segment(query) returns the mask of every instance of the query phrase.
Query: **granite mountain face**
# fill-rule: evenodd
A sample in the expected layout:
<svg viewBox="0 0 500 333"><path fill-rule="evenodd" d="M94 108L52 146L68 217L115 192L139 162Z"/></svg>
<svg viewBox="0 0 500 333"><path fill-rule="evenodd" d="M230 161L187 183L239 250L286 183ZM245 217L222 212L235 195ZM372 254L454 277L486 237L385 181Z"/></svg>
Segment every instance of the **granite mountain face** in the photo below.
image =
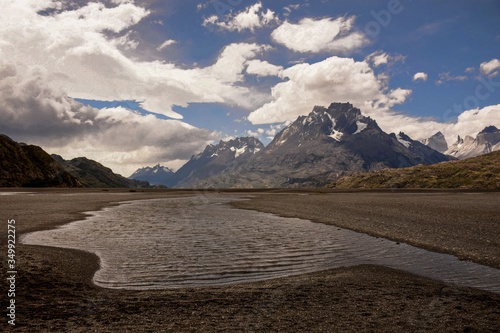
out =
<svg viewBox="0 0 500 333"><path fill-rule="evenodd" d="M422 143L439 152L444 153L449 149L447 142L442 132L441 133L440 131L435 134L429 138L422 141Z"/></svg>
<svg viewBox="0 0 500 333"><path fill-rule="evenodd" d="M464 138L458 137L456 142L452 145L449 148L445 153L459 159L463 159L477 156L500 150L500 130L494 126L489 126L484 129L474 138L467 136Z"/></svg>
<svg viewBox="0 0 500 333"><path fill-rule="evenodd" d="M222 141L217 145L208 145L203 152L193 157L175 173L174 185L177 187L197 187L203 180L211 178L216 179L216 177L223 176L236 168L240 165L244 164L256 154L263 150L264 146L258 139L251 137L244 137L226 141Z"/></svg>
<svg viewBox="0 0 500 333"><path fill-rule="evenodd" d="M399 168L422 164L431 164L449 160L450 158L419 142L411 139L403 133L390 135L382 131L374 120L361 114L360 110L347 103L333 103L327 108L316 106L309 115L299 117L291 124L278 133L269 145L257 153L251 156L243 163L239 163L225 169L224 173L217 173L206 178L199 177L197 182L189 183L195 187L291 187L322 186L352 172L377 170L385 168Z"/></svg>

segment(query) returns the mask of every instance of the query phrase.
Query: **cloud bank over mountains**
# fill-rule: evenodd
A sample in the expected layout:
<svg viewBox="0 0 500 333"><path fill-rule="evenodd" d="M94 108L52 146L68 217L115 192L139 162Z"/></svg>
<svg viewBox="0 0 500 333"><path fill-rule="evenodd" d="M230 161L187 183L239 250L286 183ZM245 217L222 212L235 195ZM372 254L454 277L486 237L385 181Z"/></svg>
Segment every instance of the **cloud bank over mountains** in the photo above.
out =
<svg viewBox="0 0 500 333"><path fill-rule="evenodd" d="M231 86L209 76L218 73L217 63L211 68L188 71L177 68L172 64L156 62L142 62L127 57L119 50L117 39L106 36L108 32L119 33L136 24L148 15L148 11L129 2L110 8L98 3L91 3L74 10L63 10L61 3L49 1L12 2L0 10L0 74L0 132L38 144L71 157L85 155L99 160L118 169L122 164L131 163L130 170L134 169L133 163L141 162L186 160L195 151L218 136L208 130L196 128L180 121L158 119L152 115L144 116L132 111L121 108L99 110L79 104L72 98L81 98L101 100L141 100L146 109L178 118L170 109L173 104L185 105L189 102L203 100L220 101ZM232 62L235 66L240 57L237 50L227 57L239 58ZM247 47L244 54L253 54L247 49L259 49ZM198 86L192 87L191 81L198 81ZM234 95L245 94L245 91L237 91ZM52 12L45 15L39 11Z"/></svg>

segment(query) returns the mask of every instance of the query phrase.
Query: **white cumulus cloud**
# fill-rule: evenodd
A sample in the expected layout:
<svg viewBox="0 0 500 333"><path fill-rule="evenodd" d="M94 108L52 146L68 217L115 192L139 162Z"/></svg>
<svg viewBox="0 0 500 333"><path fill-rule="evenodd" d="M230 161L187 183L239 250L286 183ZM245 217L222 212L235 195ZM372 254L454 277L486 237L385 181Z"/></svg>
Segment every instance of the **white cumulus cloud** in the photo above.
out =
<svg viewBox="0 0 500 333"><path fill-rule="evenodd" d="M94 159L120 173L127 176L139 167L152 163L187 160L209 142L217 138L216 134L206 130L197 128L177 120L163 120L151 115L145 116L120 107L99 110L80 104L69 97L61 90L52 88L47 85L47 77L41 72L32 71L28 77L21 76L13 66L0 63L0 97L0 133L6 134L19 141L40 145L51 153L57 153L68 159L83 156Z"/></svg>
<svg viewBox="0 0 500 333"><path fill-rule="evenodd" d="M273 31L272 38L277 42L296 52L309 53L329 52L341 54L345 54L357 50L367 44L368 40L362 32L353 31L355 16L346 18L342 17L335 19L328 18L317 20L310 18L305 18L296 24L285 22L279 27Z"/></svg>
<svg viewBox="0 0 500 333"><path fill-rule="evenodd" d="M145 61L127 56L121 49L135 47L133 27L149 15L149 11L130 1L115 1L116 6L110 7L98 2L93 2L68 9L62 3L45 0L5 2L0 16L0 131L18 140L40 145L51 152L61 154L68 158L83 155L93 158L123 174L131 172L130 168L152 163L185 160L218 136L211 132L196 128L178 120L162 120L150 115L146 116L121 108L98 110L79 104L73 98L110 101L119 100L138 100L144 109L174 118L182 118L172 108L200 102L209 103L214 102L231 104L250 109L262 104L265 97L242 84L248 62L267 50L267 46L243 43L227 45L213 63L206 67L182 68L165 61Z"/></svg>
<svg viewBox="0 0 500 333"><path fill-rule="evenodd" d="M343 78L350 75L354 76L346 81L352 83L364 80L369 83L365 86L366 90L352 86L342 86L342 82L335 82L336 87L325 85L324 77L318 76L321 68L326 68L323 64L314 70L310 77L300 82L293 81L296 77L292 78L282 86L278 85L272 90L275 100L252 112L248 118L253 124L280 123L281 127L301 115L305 115L311 112L314 105L328 106L331 102L350 102L360 109L364 115L372 117L385 132L390 133L404 132L414 139L419 140L427 138L440 131L444 134L449 144L453 143L458 135L463 137L467 135L474 137L487 126L492 125L500 127L500 105L493 105L478 109L468 110L460 114L454 122L443 122L433 119L411 116L394 111L393 107L404 103L410 94L410 90L397 88L387 92L385 87L375 77L357 70L363 68L362 64L355 65L351 64L351 73L345 72ZM295 69L296 73L300 76L306 74ZM364 98L360 98L359 93L365 93ZM447 112L443 109L443 115ZM288 74L286 69L284 75ZM330 61L330 65L334 62ZM302 70L306 70L305 66Z"/></svg>
<svg viewBox="0 0 500 333"><path fill-rule="evenodd" d="M500 126L500 105L489 106L482 109L468 110L459 115L457 120L453 122L441 122L437 120L406 115L393 110L396 105L402 105L411 94L412 90L401 88L389 89L387 80L376 75L370 66L371 60L358 62L351 58L331 57L320 62L310 64L303 63L284 69L281 75L285 81L277 84L272 89L272 100L248 115L248 120L254 124L265 124L284 123L293 121L299 116L310 113L314 105L328 106L331 102L349 102L361 109L362 113L375 119L381 128L388 133L402 131L418 140L427 138L439 131L443 132L450 144L454 142L457 134L462 136L469 135L474 136L488 125ZM447 110L443 110L444 117Z"/></svg>
<svg viewBox="0 0 500 333"><path fill-rule="evenodd" d="M119 46L125 43L131 47L135 44L129 40L130 29L149 14L147 10L129 2L122 3L115 7L107 7L99 3L91 3L76 9L54 13L50 15L40 15L37 11L44 8L39 2L11 2L0 13L0 53L3 60L13 64L20 72L35 68L46 73L51 87L64 90L70 97L98 100L134 100L141 101L141 106L149 111L179 119L180 115L172 110L175 105L185 107L192 103L215 102L220 103L237 104L248 108L255 106L257 97L253 91L240 85L246 61L256 56L264 47L254 44L233 44L226 47L221 53L213 65L203 68L183 69L172 63L160 61L142 61L128 57L120 51ZM107 36L111 32L124 35L115 38ZM163 47L173 42L167 41ZM45 6L53 3L46 1Z"/></svg>
<svg viewBox="0 0 500 333"><path fill-rule="evenodd" d="M424 118L414 117L398 114L394 112L389 112L379 116L379 118L374 117L378 122L384 124L387 130L394 132L402 131L408 134L413 138L419 140L427 138L440 131L443 133L449 145L455 142L459 134L462 137L469 136L474 137L487 126L493 125L500 128L500 105L493 105L478 109L466 110L459 115L455 121L451 122L438 122L440 121Z"/></svg>
<svg viewBox="0 0 500 333"><path fill-rule="evenodd" d="M406 58L406 57L400 54L392 55L382 51L377 51L365 57L365 61L369 63L375 68L382 66L382 65L389 66L393 65L398 62L404 62Z"/></svg>
<svg viewBox="0 0 500 333"><path fill-rule="evenodd" d="M248 62L259 54L271 48L267 45L239 43L237 44L231 44L225 47L215 64L202 70L209 76L216 78L222 82L231 83L240 82L244 80L244 76L243 72Z"/></svg>
<svg viewBox="0 0 500 333"><path fill-rule="evenodd" d="M489 61L481 63L480 66L481 73L489 77L494 77L500 74L500 60L498 59L493 59Z"/></svg>
<svg viewBox="0 0 500 333"><path fill-rule="evenodd" d="M298 116L308 114L314 105L328 105L332 102L351 102L356 106L368 111L376 109L386 109L395 105L403 103L411 91L403 89L388 91L383 82L379 80L367 62L358 62L350 58L343 58L335 56L313 64L303 63L284 69L281 75L287 81L279 83L272 88L272 101L259 108L250 114L248 118L253 124L275 123L293 120Z"/></svg>
<svg viewBox="0 0 500 333"><path fill-rule="evenodd" d="M249 30L253 31L257 28L260 28L275 23L279 22L279 20L275 13L268 8L265 12L261 2L257 2L257 3L236 14L231 13L221 20L215 15L209 17L204 20L203 25L207 26L214 25L224 30L237 31Z"/></svg>
<svg viewBox="0 0 500 333"><path fill-rule="evenodd" d="M274 65L266 61L262 61L257 59L255 59L247 61L247 66L246 73L249 74L260 76L279 76L283 70L283 67Z"/></svg>
<svg viewBox="0 0 500 333"><path fill-rule="evenodd" d="M463 137L467 135L474 137L487 126L492 125L500 128L500 104L498 105L492 105L479 109L466 110L459 115L457 121L445 127L445 134L450 138L455 138L454 136L458 134Z"/></svg>
<svg viewBox="0 0 500 333"><path fill-rule="evenodd" d="M423 82L427 81L428 77L428 74L423 72L419 72L415 74L414 73L413 80L414 81L425 81Z"/></svg>
<svg viewBox="0 0 500 333"><path fill-rule="evenodd" d="M374 67L379 67L379 66L388 64L390 56L387 53L383 52L377 52L372 54L367 57L367 60L371 61Z"/></svg>

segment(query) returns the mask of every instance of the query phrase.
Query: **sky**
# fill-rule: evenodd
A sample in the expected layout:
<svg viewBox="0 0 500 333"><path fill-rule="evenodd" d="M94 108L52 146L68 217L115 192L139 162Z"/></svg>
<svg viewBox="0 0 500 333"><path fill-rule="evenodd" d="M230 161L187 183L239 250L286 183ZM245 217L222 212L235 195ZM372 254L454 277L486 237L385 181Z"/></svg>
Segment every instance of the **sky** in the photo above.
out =
<svg viewBox="0 0 500 333"><path fill-rule="evenodd" d="M308 0L304 1L186 0L100 0L94 1L0 0L0 132L18 141L39 145L50 153L57 153L67 159L82 156L94 159L127 177L138 168L159 163L175 170L208 144L240 136L256 136L266 145L286 125L311 111L315 105L327 106L333 102L349 102L374 119L388 133L402 131L419 141L441 130L451 145L459 134L474 136L486 126L500 124L500 0L455 1L435 0Z"/></svg>

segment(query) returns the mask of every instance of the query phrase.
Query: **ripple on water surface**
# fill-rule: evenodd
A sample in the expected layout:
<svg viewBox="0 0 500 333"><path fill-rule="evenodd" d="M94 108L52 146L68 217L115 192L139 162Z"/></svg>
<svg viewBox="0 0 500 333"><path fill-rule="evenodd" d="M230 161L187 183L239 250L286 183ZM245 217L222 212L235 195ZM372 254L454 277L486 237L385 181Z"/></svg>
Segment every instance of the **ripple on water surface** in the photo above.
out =
<svg viewBox="0 0 500 333"><path fill-rule="evenodd" d="M94 277L94 282L100 286L110 288L141 289L173 288L193 286L216 285L254 281L322 270L330 268L363 264L377 264L399 269L446 282L500 292L500 270L460 260L452 256L441 254L327 225L294 218L284 218L269 214L232 208L227 203L236 197L210 196L171 198L132 202L98 212L85 220L72 223L56 229L31 233L22 238L22 243L79 249L95 253L101 258L101 267Z"/></svg>

